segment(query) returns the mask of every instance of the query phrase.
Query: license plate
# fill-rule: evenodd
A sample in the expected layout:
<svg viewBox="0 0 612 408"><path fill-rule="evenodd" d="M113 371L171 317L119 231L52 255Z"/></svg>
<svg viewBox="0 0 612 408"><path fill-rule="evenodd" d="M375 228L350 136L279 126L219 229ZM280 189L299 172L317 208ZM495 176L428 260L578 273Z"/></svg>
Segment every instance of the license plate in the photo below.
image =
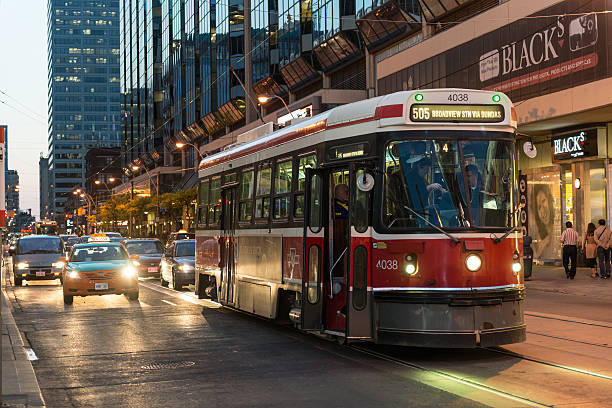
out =
<svg viewBox="0 0 612 408"><path fill-rule="evenodd" d="M150 273L154 273L158 272L158 267L148 267L148 272Z"/></svg>
<svg viewBox="0 0 612 408"><path fill-rule="evenodd" d="M37 271L36 274L36 276L40 277L44 277L45 276L45 272L43 271Z"/></svg>
<svg viewBox="0 0 612 408"><path fill-rule="evenodd" d="M108 283L95 283L95 290L108 290Z"/></svg>

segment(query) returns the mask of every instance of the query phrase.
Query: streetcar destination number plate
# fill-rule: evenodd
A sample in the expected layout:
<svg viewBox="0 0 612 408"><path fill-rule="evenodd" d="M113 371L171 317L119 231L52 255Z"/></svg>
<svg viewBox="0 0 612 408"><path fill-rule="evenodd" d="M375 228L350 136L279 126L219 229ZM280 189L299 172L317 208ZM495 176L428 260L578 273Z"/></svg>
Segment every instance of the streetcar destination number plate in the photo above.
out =
<svg viewBox="0 0 612 408"><path fill-rule="evenodd" d="M501 105L473 105L451 104L412 104L410 110L410 120L414 122L451 122L484 123L495 123L502 122L505 117L504 107Z"/></svg>
<svg viewBox="0 0 612 408"><path fill-rule="evenodd" d="M108 290L108 283L95 283L95 290Z"/></svg>

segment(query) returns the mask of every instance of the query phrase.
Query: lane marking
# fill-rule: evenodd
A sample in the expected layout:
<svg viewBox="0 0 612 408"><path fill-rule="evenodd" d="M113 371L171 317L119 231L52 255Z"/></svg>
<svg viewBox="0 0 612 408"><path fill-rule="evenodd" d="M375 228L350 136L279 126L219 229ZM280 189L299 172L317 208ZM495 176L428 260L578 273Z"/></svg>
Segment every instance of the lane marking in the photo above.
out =
<svg viewBox="0 0 612 408"><path fill-rule="evenodd" d="M599 321L583 319L568 316L552 314L548 314L530 311L526 311L523 313L527 316L544 319L557 320L569 323L579 324L592 326L596 326L606 328L612 328L612 324L608 322ZM574 320L579 319L581 320Z"/></svg>
<svg viewBox="0 0 612 408"><path fill-rule="evenodd" d="M139 282L139 284L147 288L163 294L172 296L196 305L211 307L216 308L223 307L220 303L206 299L197 299L195 293L184 293L176 292L168 288L164 288L147 282Z"/></svg>
<svg viewBox="0 0 612 408"><path fill-rule="evenodd" d="M162 302L169 304L173 306L178 306L178 305L174 303L164 299L161 299Z"/></svg>
<svg viewBox="0 0 612 408"><path fill-rule="evenodd" d="M25 348L26 353L28 358L28 360L33 361L38 360L38 358L33 349L29 348Z"/></svg>

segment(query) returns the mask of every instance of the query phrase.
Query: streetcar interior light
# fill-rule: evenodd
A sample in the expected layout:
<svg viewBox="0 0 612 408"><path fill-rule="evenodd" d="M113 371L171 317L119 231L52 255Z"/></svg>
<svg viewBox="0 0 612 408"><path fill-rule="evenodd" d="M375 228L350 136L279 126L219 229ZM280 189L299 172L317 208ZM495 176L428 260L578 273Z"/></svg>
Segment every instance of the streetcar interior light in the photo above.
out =
<svg viewBox="0 0 612 408"><path fill-rule="evenodd" d="M467 268L467 269L473 272L474 272L478 271L481 267L482 265L482 261L480 257L476 254L471 254L466 257L465 263Z"/></svg>
<svg viewBox="0 0 612 408"><path fill-rule="evenodd" d="M501 98L500 95L496 94L492 97L493 102L497 103L500 102Z"/></svg>
<svg viewBox="0 0 612 408"><path fill-rule="evenodd" d="M514 262L512 265L512 271L515 273L519 273L521 271L522 267L520 263L518 262Z"/></svg>
<svg viewBox="0 0 612 408"><path fill-rule="evenodd" d="M424 97L423 94L417 93L415 96L415 100L419 102L422 101Z"/></svg>

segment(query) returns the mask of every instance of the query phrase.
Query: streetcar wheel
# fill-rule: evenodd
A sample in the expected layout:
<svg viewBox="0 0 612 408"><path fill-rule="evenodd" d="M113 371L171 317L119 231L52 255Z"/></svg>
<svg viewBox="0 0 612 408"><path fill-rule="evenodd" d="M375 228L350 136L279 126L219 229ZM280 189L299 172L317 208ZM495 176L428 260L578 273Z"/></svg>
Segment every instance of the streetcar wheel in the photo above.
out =
<svg viewBox="0 0 612 408"><path fill-rule="evenodd" d="M139 296L139 291L135 292L131 292L126 294L127 298L132 301L138 300Z"/></svg>
<svg viewBox="0 0 612 408"><path fill-rule="evenodd" d="M73 295L64 295L63 298L64 298L64 302L66 305L70 305L73 304Z"/></svg>

